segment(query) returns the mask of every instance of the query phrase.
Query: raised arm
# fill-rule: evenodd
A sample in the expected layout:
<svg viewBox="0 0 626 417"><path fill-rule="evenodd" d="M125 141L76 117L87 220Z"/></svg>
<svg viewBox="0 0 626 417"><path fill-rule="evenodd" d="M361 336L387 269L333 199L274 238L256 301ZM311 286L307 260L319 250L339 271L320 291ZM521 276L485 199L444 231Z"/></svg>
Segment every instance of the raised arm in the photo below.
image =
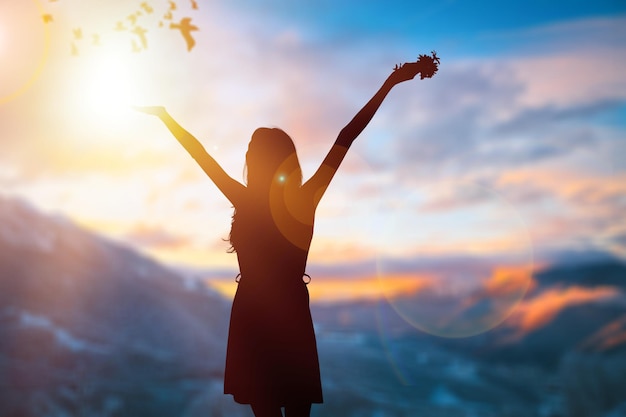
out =
<svg viewBox="0 0 626 417"><path fill-rule="evenodd" d="M369 123L377 111L387 95L397 83L393 79L393 72L384 82L377 92L340 132L334 144L345 148L349 148L354 140L356 139Z"/></svg>
<svg viewBox="0 0 626 417"><path fill-rule="evenodd" d="M196 161L204 171L231 203L235 204L235 202L238 198L245 190L245 186L240 183L229 176L215 160L206 151L200 142L192 135L177 123L167 112L164 107L158 106L139 107L135 106L136 110L159 117L179 142L189 153Z"/></svg>
<svg viewBox="0 0 626 417"><path fill-rule="evenodd" d="M422 57L431 58L427 56L420 56L420 61L413 63L408 63L394 69L376 93L341 131L331 149L316 172L302 188L314 195L314 204L317 205L353 142L367 126L388 94L394 86L402 82L413 79L419 72L424 79L425 65ZM438 63L438 59L433 52L433 59ZM436 66L430 76L436 72Z"/></svg>

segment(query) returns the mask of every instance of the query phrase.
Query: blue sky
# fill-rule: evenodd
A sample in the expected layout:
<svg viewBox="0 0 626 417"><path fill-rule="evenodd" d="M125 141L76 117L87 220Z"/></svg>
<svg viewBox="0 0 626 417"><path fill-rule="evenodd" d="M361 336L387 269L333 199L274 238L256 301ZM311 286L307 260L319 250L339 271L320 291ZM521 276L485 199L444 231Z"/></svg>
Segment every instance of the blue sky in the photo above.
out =
<svg viewBox="0 0 626 417"><path fill-rule="evenodd" d="M575 21L610 17L626 13L626 5L619 1L515 1L503 3L498 1L444 1L431 2L397 1L292 2L276 1L265 2L247 1L232 2L230 8L249 11L262 21L266 19L279 26L297 26L316 39L329 42L357 42L375 38L392 39L414 43L424 42L437 48L445 48L448 56L472 56L490 53L504 53L512 47L541 49L543 45L535 39L530 46L524 37L533 35L525 32L537 27Z"/></svg>
<svg viewBox="0 0 626 417"><path fill-rule="evenodd" d="M498 1L435 1L431 2L401 1L360 1L349 0L338 3L332 1L302 2L269 1L265 2L249 1L234 1L229 3L233 9L242 9L258 15L278 19L284 23L292 22L304 25L327 36L344 33L363 36L396 34L429 37L456 37L460 35L473 35L491 31L508 31L562 21L611 16L626 12L626 7L623 2L615 1L511 1L504 5Z"/></svg>

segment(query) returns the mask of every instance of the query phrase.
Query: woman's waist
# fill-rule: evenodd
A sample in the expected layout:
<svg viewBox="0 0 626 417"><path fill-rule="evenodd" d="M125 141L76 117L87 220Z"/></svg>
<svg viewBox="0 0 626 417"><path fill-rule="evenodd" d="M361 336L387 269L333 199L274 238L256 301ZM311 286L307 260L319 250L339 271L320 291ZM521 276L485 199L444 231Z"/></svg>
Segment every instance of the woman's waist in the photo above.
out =
<svg viewBox="0 0 626 417"><path fill-rule="evenodd" d="M304 271L288 273L282 272L262 272L254 271L250 272L242 271L238 276L238 281L241 282L245 281L257 283L268 283L285 284L297 282L308 282L309 276Z"/></svg>
<svg viewBox="0 0 626 417"><path fill-rule="evenodd" d="M242 264L240 267L239 281L248 281L256 283L271 284L280 284L301 283L303 280L308 281L307 275L305 272L305 265L293 265L289 267L263 268L257 267L246 267Z"/></svg>

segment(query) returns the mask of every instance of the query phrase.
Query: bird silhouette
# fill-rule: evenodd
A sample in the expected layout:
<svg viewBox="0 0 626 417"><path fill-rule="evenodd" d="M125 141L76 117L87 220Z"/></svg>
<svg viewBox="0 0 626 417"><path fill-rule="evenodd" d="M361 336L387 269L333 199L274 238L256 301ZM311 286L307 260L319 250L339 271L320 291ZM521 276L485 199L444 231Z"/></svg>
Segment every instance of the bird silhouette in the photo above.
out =
<svg viewBox="0 0 626 417"><path fill-rule="evenodd" d="M172 11L169 11L165 14L164 14L163 18L167 20L171 20L173 16L171 12Z"/></svg>
<svg viewBox="0 0 626 417"><path fill-rule="evenodd" d="M42 18L44 23L48 23L53 22L53 16L50 14L45 14L41 16L43 17Z"/></svg>
<svg viewBox="0 0 626 417"><path fill-rule="evenodd" d="M140 6L146 13L150 14L153 12L153 8L146 2L142 2Z"/></svg>
<svg viewBox="0 0 626 417"><path fill-rule="evenodd" d="M195 31L199 30L197 26L191 25L191 18L185 16L178 24L172 23L170 25L170 29L179 29L186 42L187 46L187 50L189 51L193 48L195 44L195 40L191 37L191 31Z"/></svg>
<svg viewBox="0 0 626 417"><path fill-rule="evenodd" d="M132 14L127 17L127 18L131 23L132 25L136 25L137 17L135 14Z"/></svg>
<svg viewBox="0 0 626 417"><path fill-rule="evenodd" d="M175 2L173 1L169 1L170 7L169 11L170 10L176 10L177 7Z"/></svg>
<svg viewBox="0 0 626 417"><path fill-rule="evenodd" d="M135 26L131 32L139 36L141 43L142 47L147 50L147 39L145 35L145 33L148 31L140 26Z"/></svg>
<svg viewBox="0 0 626 417"><path fill-rule="evenodd" d="M74 38L77 40L79 40L83 38L82 29L80 28L75 28L77 29L73 29Z"/></svg>
<svg viewBox="0 0 626 417"><path fill-rule="evenodd" d="M74 56L78 56L79 54L78 48L74 42L72 42L71 45L71 55Z"/></svg>
<svg viewBox="0 0 626 417"><path fill-rule="evenodd" d="M123 31L127 30L127 29L122 21L118 21L115 28L116 31Z"/></svg>
<svg viewBox="0 0 626 417"><path fill-rule="evenodd" d="M195 0L191 0L192 8L192 9L196 10L198 9L198 5L196 1Z"/></svg>

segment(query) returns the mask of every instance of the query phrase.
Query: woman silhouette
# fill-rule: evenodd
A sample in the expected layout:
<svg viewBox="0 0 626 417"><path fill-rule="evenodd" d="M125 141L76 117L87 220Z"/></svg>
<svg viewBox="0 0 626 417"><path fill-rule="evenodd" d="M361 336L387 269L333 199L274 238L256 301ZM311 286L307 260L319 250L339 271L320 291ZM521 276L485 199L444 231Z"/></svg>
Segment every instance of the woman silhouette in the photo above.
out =
<svg viewBox="0 0 626 417"><path fill-rule="evenodd" d="M246 154L247 184L243 185L229 176L194 137L185 130L161 107L136 107L141 111L158 116L213 181L234 207L230 238L232 250L236 252L240 271L239 284L232 304L225 371L224 392L233 395L236 402L250 405L256 417L281 417L283 406L287 417L309 416L311 404L323 402L315 335L309 307L309 295L304 277L309 248L313 233L314 215L318 204L351 144L368 124L393 86L413 78L420 71L424 75L423 66L418 62L404 65L395 69L372 98L341 131L336 141L315 174L303 184L301 171L294 144L290 137L281 129L259 128L253 134Z"/></svg>

